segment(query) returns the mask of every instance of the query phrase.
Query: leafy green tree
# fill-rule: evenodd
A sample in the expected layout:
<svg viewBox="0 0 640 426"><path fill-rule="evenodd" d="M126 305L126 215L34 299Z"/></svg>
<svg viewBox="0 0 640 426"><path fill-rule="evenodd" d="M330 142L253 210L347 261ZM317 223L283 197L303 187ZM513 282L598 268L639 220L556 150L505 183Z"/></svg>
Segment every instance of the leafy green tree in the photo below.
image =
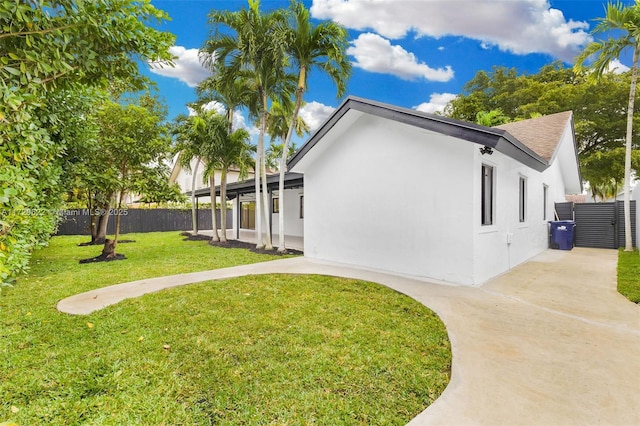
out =
<svg viewBox="0 0 640 426"><path fill-rule="evenodd" d="M100 172L111 176L104 191L113 191L116 195L115 224L115 237L109 244L105 244L105 250L104 255L108 258L114 257L119 237L121 220L125 196L139 188L149 175L153 179L154 173L149 173L149 168L154 168L166 160L170 150L170 140L162 112L157 109L154 102L142 97L138 105L134 104L123 105L108 100L99 114L100 133L99 138L100 151L104 153Z"/></svg>
<svg viewBox="0 0 640 426"><path fill-rule="evenodd" d="M258 98L257 104L248 107L259 119L259 131L256 161L256 222L257 248L272 249L270 233L265 233L266 242L263 247L261 214L264 214L265 224L270 224L267 206L267 190L264 140L269 100L284 92L286 59L285 50L287 33L283 32L285 16L280 10L264 13L260 9L260 0L248 0L248 8L236 12L226 11L214 11L209 14L209 21L213 28L213 32L200 51L206 65L211 66L216 61L222 62L229 71L226 75L231 79L235 75L242 75L250 79L250 84ZM260 186L262 182L263 200L260 200Z"/></svg>
<svg viewBox="0 0 640 426"><path fill-rule="evenodd" d="M109 179L109 175L100 172L102 165L102 153L98 145L99 133L98 113L108 96L105 92L89 87L84 88L80 86L76 91L63 90L52 93L54 101L50 103L51 107L56 109L63 108L63 114L56 112L64 126L56 127L64 134L58 135L58 144L63 150L60 159L62 164L61 187L66 189L69 195L65 201L75 201L88 208L91 214L90 218L91 240L92 244L103 244L106 236L106 228L109 215L95 214L108 209L111 196L107 196L98 190L106 185L105 179Z"/></svg>
<svg viewBox="0 0 640 426"><path fill-rule="evenodd" d="M280 165L279 188L280 199L279 230L279 238L278 251L282 252L286 251L284 229L284 178L289 146L294 129L296 129L299 112L303 102L303 97L308 85L308 77L314 68L328 75L337 88L337 98L344 96L347 82L351 74L351 64L346 53L348 46L348 33L344 27L337 23L329 21L313 25L310 19L309 11L301 1L292 0L289 10L288 17L286 48L292 64L298 75L298 81L295 93L295 105L283 146Z"/></svg>
<svg viewBox="0 0 640 426"><path fill-rule="evenodd" d="M631 227L630 196L631 162L633 143L633 120L638 68L638 62L640 55L640 0L636 0L633 5L627 6L621 2L609 2L606 8L605 17L599 19L599 23L593 30L594 34L608 33L615 32L619 37L610 37L605 40L590 43L576 61L575 67L576 71L583 71L586 59L595 57L590 67L592 72L590 76L597 79L607 72L612 62L620 57L627 49L632 51L631 81L628 99L625 144L624 202L625 242L625 251L633 251Z"/></svg>
<svg viewBox="0 0 640 426"><path fill-rule="evenodd" d="M619 189L623 190L625 170L624 163L625 151L625 147L619 147L614 149L605 151L597 151L583 159L582 163L583 167L582 177L589 182L590 188L600 188L607 185L611 182L623 182ZM631 162L632 168L636 170L640 170L640 150L633 150Z"/></svg>
<svg viewBox="0 0 640 426"><path fill-rule="evenodd" d="M512 121L529 118L537 114L545 115L570 110L574 112L575 132L583 178L587 180L597 179L596 184L602 179L615 178L615 170L623 170L624 158L616 155L607 155L609 151L615 150L623 145L621 137L625 130L627 113L628 91L631 77L630 73L616 74L603 74L597 85L591 84L585 75L576 75L571 68L566 68L562 63L556 62L541 68L537 74L526 75L518 74L516 70L497 67L490 72L481 71L464 86L464 92L449 104L446 111L447 115L475 123L478 113L485 111L500 110ZM640 137L640 116L636 116L633 137L636 145ZM619 167L600 167L604 157L620 162ZM607 177L600 175L610 173Z"/></svg>
<svg viewBox="0 0 640 426"><path fill-rule="evenodd" d="M504 124L510 122L510 119L499 109L488 111L481 111L476 114L475 122L481 125L490 127L499 125Z"/></svg>
<svg viewBox="0 0 640 426"><path fill-rule="evenodd" d="M153 203L157 204L172 203L182 203L187 200L186 196L182 193L180 186L176 183L169 183L170 174L170 170L167 164L161 163L147 166L143 166L140 173L134 176L133 186L133 192L140 195L139 202L149 204Z"/></svg>
<svg viewBox="0 0 640 426"><path fill-rule="evenodd" d="M36 1L0 1L0 131L0 261L0 283L7 283L26 270L30 251L45 244L56 223L56 209L60 207L64 191L60 181L67 140L78 128L79 120L67 120L55 103L59 92L82 93L85 86L106 87L109 81L120 79L141 85L137 67L140 60L171 61L169 48L173 43L174 36L152 28L148 24L166 19L167 15L153 7L149 1L119 0L40 0Z"/></svg>
<svg viewBox="0 0 640 426"><path fill-rule="evenodd" d="M451 102L445 110L446 115L474 123L478 113L484 111L499 110L512 121L529 118L534 113L545 115L570 109L575 109L579 114L578 108L573 108L583 95L586 85L583 78L576 77L571 68L565 68L561 62L555 62L541 68L537 74L519 74L515 68L496 67L490 72L480 71L468 82L463 87L463 93Z"/></svg>

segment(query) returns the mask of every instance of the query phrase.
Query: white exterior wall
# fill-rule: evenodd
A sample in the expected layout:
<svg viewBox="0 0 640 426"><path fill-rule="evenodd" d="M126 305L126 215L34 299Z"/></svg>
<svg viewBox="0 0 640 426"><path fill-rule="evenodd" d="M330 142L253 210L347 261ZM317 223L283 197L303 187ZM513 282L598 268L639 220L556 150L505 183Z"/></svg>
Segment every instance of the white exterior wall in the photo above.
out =
<svg viewBox="0 0 640 426"><path fill-rule="evenodd" d="M304 195L304 188L295 188L293 189L285 189L284 193L285 198L284 203L285 235L290 236L303 237L304 233L304 219L300 217L300 197ZM274 243L277 243L279 232L279 213L272 213L272 232ZM273 198L279 198L279 191L273 191ZM280 204L280 209L282 209L282 204Z"/></svg>
<svg viewBox="0 0 640 426"><path fill-rule="evenodd" d="M479 145L364 113L349 111L292 170L305 174L305 201L304 252L308 257L469 285L479 285L548 249L549 221L554 220L554 203L565 201L565 193L581 193L571 122L567 126L552 163L545 171L539 172L495 150L492 155L480 154ZM488 226L481 225L481 188L483 163L494 167L494 223ZM526 210L524 223L519 220L519 177L526 179ZM546 184L547 190L545 218L544 189Z"/></svg>
<svg viewBox="0 0 640 426"><path fill-rule="evenodd" d="M555 162L543 172L538 172L496 151L491 155L481 155L478 149L475 157L474 190L474 219L475 247L474 266L475 284L479 285L489 279L506 271L540 253L548 248L549 222L554 220L554 203L565 201L565 186L559 162ZM493 225L484 227L481 223L481 169L483 163L494 167L495 191L495 216ZM525 222L519 222L519 179L523 176L526 180L525 198ZM544 211L544 185L548 186L547 201L547 218L543 217ZM571 133L567 131L561 143L572 144Z"/></svg>
<svg viewBox="0 0 640 426"><path fill-rule="evenodd" d="M195 168L198 160L192 159L190 164L191 168L191 171L181 168L175 181L179 185L183 192L191 191L193 182L193 174L192 172ZM204 164L200 163L197 170L196 175L195 190L203 188L208 187L208 182L203 182L203 174ZM216 177L218 179L218 173Z"/></svg>
<svg viewBox="0 0 640 426"><path fill-rule="evenodd" d="M364 115L353 122L342 135L326 135L323 141L324 149L305 170L305 211L304 246L305 256L465 284L473 284L473 226L472 222L473 200L472 188L474 157L474 144L380 118Z"/></svg>

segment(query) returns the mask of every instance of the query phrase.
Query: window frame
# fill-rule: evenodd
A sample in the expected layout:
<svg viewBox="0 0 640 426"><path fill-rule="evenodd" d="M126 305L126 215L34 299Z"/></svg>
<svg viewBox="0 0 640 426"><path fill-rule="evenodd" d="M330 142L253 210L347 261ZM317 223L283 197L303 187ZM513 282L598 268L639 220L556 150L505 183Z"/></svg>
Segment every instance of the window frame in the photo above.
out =
<svg viewBox="0 0 640 426"><path fill-rule="evenodd" d="M548 197L549 187L548 185L543 183L543 221L547 221L548 219Z"/></svg>
<svg viewBox="0 0 640 426"><path fill-rule="evenodd" d="M482 163L481 166L481 188L480 193L481 203L481 226L487 227L495 225L496 217L495 211L496 167L490 164ZM490 172L488 176L486 172Z"/></svg>
<svg viewBox="0 0 640 426"><path fill-rule="evenodd" d="M299 214L299 218L302 219L304 218L304 195L300 195L300 199Z"/></svg>
<svg viewBox="0 0 640 426"><path fill-rule="evenodd" d="M255 221L255 201L241 201L239 206L240 214L240 218L239 229L256 230Z"/></svg>
<svg viewBox="0 0 640 426"><path fill-rule="evenodd" d="M528 205L527 198L528 193L527 184L527 180L526 176L520 175L518 183L518 213L519 223L526 223L528 218L527 209Z"/></svg>

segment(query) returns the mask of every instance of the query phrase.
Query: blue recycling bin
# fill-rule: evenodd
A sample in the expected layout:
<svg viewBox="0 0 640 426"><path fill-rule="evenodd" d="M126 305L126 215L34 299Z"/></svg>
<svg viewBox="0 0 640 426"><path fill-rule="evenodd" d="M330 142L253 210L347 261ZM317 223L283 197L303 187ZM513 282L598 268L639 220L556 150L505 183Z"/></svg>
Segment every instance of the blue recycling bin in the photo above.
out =
<svg viewBox="0 0 640 426"><path fill-rule="evenodd" d="M570 220L566 220L562 221L550 221L551 247L562 250L572 250L574 241L575 222Z"/></svg>

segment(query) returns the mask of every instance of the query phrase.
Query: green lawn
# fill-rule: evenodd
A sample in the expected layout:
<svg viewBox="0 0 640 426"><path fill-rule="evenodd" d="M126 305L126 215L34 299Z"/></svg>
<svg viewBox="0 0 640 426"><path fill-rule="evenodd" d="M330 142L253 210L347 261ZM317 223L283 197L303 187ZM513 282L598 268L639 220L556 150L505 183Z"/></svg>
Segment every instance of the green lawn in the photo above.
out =
<svg viewBox="0 0 640 426"><path fill-rule="evenodd" d="M0 421L13 421L21 425L46 424L377 424L404 424L438 397L448 383L452 353L443 323L426 307L385 287L367 282L318 276L275 275L248 277L194 284L128 300L87 316L72 316L56 312L55 305L60 298L99 287L130 280L274 259L243 250L214 248L203 242L185 242L175 233L126 235L138 241L118 247L130 259L106 264L77 265L78 259L99 255L99 247L76 247L84 238L56 236L48 248L34 254L31 274L0 294Z"/></svg>
<svg viewBox="0 0 640 426"><path fill-rule="evenodd" d="M637 249L632 252L626 252L620 248L619 252L618 265L618 291L634 303L640 303L640 256Z"/></svg>

